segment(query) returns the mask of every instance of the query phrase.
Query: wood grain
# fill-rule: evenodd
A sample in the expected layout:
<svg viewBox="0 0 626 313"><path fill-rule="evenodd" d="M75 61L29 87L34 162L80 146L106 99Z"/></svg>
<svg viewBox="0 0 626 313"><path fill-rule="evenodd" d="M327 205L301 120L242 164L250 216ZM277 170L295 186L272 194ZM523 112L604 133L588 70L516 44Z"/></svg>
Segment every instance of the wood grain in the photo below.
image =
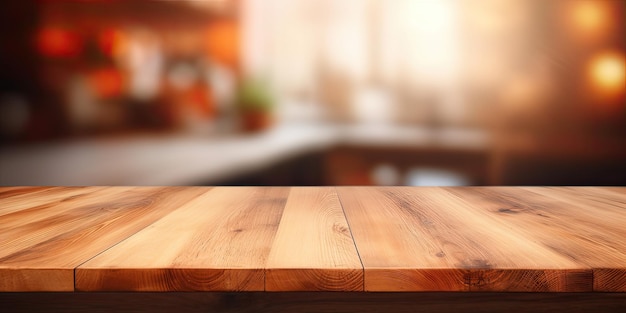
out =
<svg viewBox="0 0 626 313"><path fill-rule="evenodd" d="M4 186L5 195L0 197L0 216L30 208L35 208L41 206L49 206L55 203L60 203L89 192L99 189L98 187L31 187L34 189L21 187L18 189L14 189L6 190ZM24 194L23 190L30 190Z"/></svg>
<svg viewBox="0 0 626 313"><path fill-rule="evenodd" d="M28 198L19 199L19 202L7 205L14 210L4 210L5 214L0 216L0 230L4 234L4 238L0 239L0 245L7 245L2 252L7 253L13 249L21 250L21 245L14 245L8 248L8 244L25 239L32 240L57 230L67 228L66 222L81 223L81 219L76 219L76 215L83 214L84 209L76 211L76 207L96 207L105 205L103 199L116 196L128 190L125 188L88 187L75 190L64 188L57 191L66 196L59 197L59 193L52 198L48 194L35 194Z"/></svg>
<svg viewBox="0 0 626 313"><path fill-rule="evenodd" d="M0 291L310 291L420 291L622 292L626 291L626 188L620 187L213 187L30 187L0 187Z"/></svg>
<svg viewBox="0 0 626 313"><path fill-rule="evenodd" d="M567 228L571 230L576 230L575 239L580 243L578 251L584 251L581 261L593 267L594 275L594 290L606 292L614 291L621 292L626 292L626 195L626 188L621 188L622 192L618 196L611 192L619 191L617 187L611 189L594 187L580 188L539 188L535 187L527 189L563 203L565 207L572 208L575 212L571 215L580 217Z"/></svg>
<svg viewBox="0 0 626 313"><path fill-rule="evenodd" d="M54 187L34 186L14 186L12 187L0 187L0 200L19 195L26 194L32 194L37 192L49 189L51 189Z"/></svg>
<svg viewBox="0 0 626 313"><path fill-rule="evenodd" d="M626 187L598 187L605 191L610 191L621 194L622 195L626 195Z"/></svg>
<svg viewBox="0 0 626 313"><path fill-rule="evenodd" d="M183 206L131 237L92 259L76 269L76 289L83 291L264 291L264 268L289 193L289 188L231 187L217 187Z"/></svg>
<svg viewBox="0 0 626 313"><path fill-rule="evenodd" d="M340 202L334 189L321 187L292 187L268 261L266 268L266 291L362 291L363 285L362 266L349 230Z"/></svg>
<svg viewBox="0 0 626 313"><path fill-rule="evenodd" d="M592 271L586 265L579 263L526 238L521 233L513 231L506 224L487 218L441 188L385 187L374 188L358 187L338 187L338 191L360 255L365 269L365 291L592 291Z"/></svg>
<svg viewBox="0 0 626 313"><path fill-rule="evenodd" d="M178 207L207 190L203 188L163 187L107 187L105 188L61 188L65 197L60 200L55 192L50 198L48 193L42 194L48 204L43 203L35 197L25 198L13 205L26 209L0 216L0 291L74 291L74 269L79 265L170 212L172 207Z"/></svg>
<svg viewBox="0 0 626 313"><path fill-rule="evenodd" d="M516 232L522 233L525 237L576 262L584 264L594 270L594 290L603 291L625 291L626 243L626 232L623 225L626 225L626 211L620 202L613 203L612 198L619 198L594 188L579 188L572 189L550 188L491 187L487 188L447 188L446 190L460 198L477 212L506 225ZM585 203L589 197L607 204L605 208L593 203Z"/></svg>

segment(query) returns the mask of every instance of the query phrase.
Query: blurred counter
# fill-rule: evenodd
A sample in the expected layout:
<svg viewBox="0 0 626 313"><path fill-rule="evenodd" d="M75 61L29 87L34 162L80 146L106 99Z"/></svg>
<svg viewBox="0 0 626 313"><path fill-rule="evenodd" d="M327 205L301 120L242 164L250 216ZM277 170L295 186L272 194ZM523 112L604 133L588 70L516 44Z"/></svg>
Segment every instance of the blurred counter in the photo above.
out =
<svg viewBox="0 0 626 313"><path fill-rule="evenodd" d="M325 151L337 146L347 146L371 148L438 148L448 148L487 151L490 146L490 138L485 132L461 129L432 129L408 126L334 125L321 124L285 124L259 134L203 137L196 135L175 134L167 135L142 135L120 138L94 139L10 147L0 149L0 185L185 185L223 181L274 165L294 157L308 153Z"/></svg>

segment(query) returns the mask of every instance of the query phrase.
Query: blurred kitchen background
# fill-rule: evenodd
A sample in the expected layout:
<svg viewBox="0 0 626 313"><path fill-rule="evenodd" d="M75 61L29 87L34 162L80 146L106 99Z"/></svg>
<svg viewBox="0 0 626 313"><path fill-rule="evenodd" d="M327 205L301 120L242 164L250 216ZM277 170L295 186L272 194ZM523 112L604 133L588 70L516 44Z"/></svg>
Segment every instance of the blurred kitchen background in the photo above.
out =
<svg viewBox="0 0 626 313"><path fill-rule="evenodd" d="M0 16L0 185L626 185L626 137L624 0L305 0L35 1L3 1Z"/></svg>

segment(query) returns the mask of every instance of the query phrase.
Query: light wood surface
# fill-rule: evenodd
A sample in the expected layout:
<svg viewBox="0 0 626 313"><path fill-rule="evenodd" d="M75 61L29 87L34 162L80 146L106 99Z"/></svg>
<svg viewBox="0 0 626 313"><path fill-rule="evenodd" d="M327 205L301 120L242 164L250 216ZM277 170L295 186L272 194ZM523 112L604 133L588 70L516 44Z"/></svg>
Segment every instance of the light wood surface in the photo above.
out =
<svg viewBox="0 0 626 313"><path fill-rule="evenodd" d="M626 292L626 188L609 187L303 187L0 187L0 291L361 291L562 292Z"/></svg>
<svg viewBox="0 0 626 313"><path fill-rule="evenodd" d="M270 255L267 266L266 281L266 291L287 291L291 290L314 291L324 290L349 291L359 291L363 289L362 267L346 220L336 193L334 189L321 187L295 187L291 190Z"/></svg>
<svg viewBox="0 0 626 313"><path fill-rule="evenodd" d="M76 289L84 291L106 290L157 291L264 291L264 266L278 227L289 189L277 187L224 187L211 190L148 227L82 265L76 271Z"/></svg>
<svg viewBox="0 0 626 313"><path fill-rule="evenodd" d="M462 199L469 206L484 217L503 223L513 232L520 233L529 240L536 242L546 249L557 252L578 263L594 269L593 289L599 291L625 291L626 281L623 277L626 264L626 231L623 225L626 225L626 211L623 203L621 209L618 205L606 207L602 204L582 204L588 195L603 195L603 189L581 188L570 189L566 188L511 187L489 188L446 188L449 192ZM619 201L619 197L602 197L603 201ZM607 264L616 265L609 269L602 269ZM603 279L607 275L622 279ZM598 274L607 270L609 273Z"/></svg>
<svg viewBox="0 0 626 313"><path fill-rule="evenodd" d="M591 269L535 242L494 219L489 219L441 188L389 187L385 188L341 187L339 193L365 268L365 290L370 291L539 291L592 291Z"/></svg>
<svg viewBox="0 0 626 313"><path fill-rule="evenodd" d="M25 187L14 188L8 187L4 187L0 189L3 190L0 196L0 215L3 215L27 209L37 208L42 206L47 207L51 206L76 196L84 195L94 189L96 187L58 187L54 188L34 187L29 188Z"/></svg>
<svg viewBox="0 0 626 313"><path fill-rule="evenodd" d="M189 188L178 187L172 188L143 187L139 188L118 187L94 188L78 188L79 192L73 188L60 188L66 191L66 198L58 200L55 195L49 205L41 204L35 195L32 200L26 199L18 205L24 205L24 210L0 216L0 290L7 291L74 291L74 271L79 265L157 220L175 208L190 200L205 190L197 187Z"/></svg>

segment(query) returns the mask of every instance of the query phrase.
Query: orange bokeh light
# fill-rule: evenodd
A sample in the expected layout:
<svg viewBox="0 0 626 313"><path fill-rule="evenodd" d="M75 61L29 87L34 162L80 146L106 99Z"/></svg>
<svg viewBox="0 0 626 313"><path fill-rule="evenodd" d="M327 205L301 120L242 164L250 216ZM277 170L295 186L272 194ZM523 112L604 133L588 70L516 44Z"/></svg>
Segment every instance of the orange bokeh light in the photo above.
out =
<svg viewBox="0 0 626 313"><path fill-rule="evenodd" d="M41 29L37 35L36 42L37 49L42 56L57 58L70 58L78 56L82 52L83 44L81 38L76 32L66 29L55 27L47 27Z"/></svg>
<svg viewBox="0 0 626 313"><path fill-rule="evenodd" d="M577 24L584 28L589 29L597 28L602 22L604 13L602 7L592 1L580 1L573 7L573 17Z"/></svg>
<svg viewBox="0 0 626 313"><path fill-rule="evenodd" d="M216 61L232 67L236 67L239 56L239 35L237 25L231 21L219 21L211 24L207 30L206 35L206 46L209 56Z"/></svg>
<svg viewBox="0 0 626 313"><path fill-rule="evenodd" d="M594 86L605 94L615 95L616 94L623 94L625 89L625 80L626 74L625 63L625 59L623 54L616 52L605 52L599 54L591 60L589 64L588 73Z"/></svg>
<svg viewBox="0 0 626 313"><path fill-rule="evenodd" d="M123 48L124 43L123 40L123 34L116 29L110 28L102 31L98 38L98 43L101 50L105 55L112 57L118 55Z"/></svg>
<svg viewBox="0 0 626 313"><path fill-rule="evenodd" d="M595 37L600 36L610 30L613 26L613 22L610 15L611 6L606 1L596 0L577 0L573 1L567 1L570 10L567 10L570 27L573 35L577 36L582 35Z"/></svg>
<svg viewBox="0 0 626 313"><path fill-rule="evenodd" d="M117 96L121 95L123 87L123 80L120 72L113 68L103 68L92 71L89 75L89 81L96 94L100 97L104 98L108 98Z"/></svg>

